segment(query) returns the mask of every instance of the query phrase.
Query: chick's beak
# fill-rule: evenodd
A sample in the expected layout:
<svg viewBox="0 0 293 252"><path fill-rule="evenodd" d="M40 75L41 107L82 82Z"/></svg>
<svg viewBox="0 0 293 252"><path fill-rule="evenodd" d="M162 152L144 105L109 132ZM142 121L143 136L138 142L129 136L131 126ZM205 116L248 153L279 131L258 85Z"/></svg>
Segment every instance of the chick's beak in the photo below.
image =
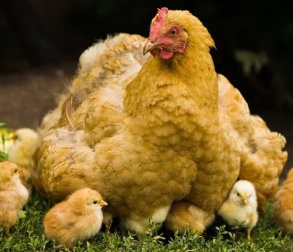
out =
<svg viewBox="0 0 293 252"><path fill-rule="evenodd" d="M248 196L246 194L242 196L241 199L243 203L243 204L247 204L248 202Z"/></svg>
<svg viewBox="0 0 293 252"><path fill-rule="evenodd" d="M157 54L157 50L154 50L158 48L159 44L154 41L152 42L149 38L144 46L143 51L143 55L147 54L149 51L154 57Z"/></svg>
<svg viewBox="0 0 293 252"><path fill-rule="evenodd" d="M104 201L102 200L100 203L101 206L107 206L108 204Z"/></svg>

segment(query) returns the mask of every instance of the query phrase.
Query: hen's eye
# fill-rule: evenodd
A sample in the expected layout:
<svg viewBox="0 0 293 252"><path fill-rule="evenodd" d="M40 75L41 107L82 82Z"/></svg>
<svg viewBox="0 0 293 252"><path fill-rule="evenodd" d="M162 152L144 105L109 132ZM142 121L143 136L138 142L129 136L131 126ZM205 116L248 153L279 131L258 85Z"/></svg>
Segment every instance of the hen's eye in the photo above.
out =
<svg viewBox="0 0 293 252"><path fill-rule="evenodd" d="M172 29L170 32L170 35L174 36L174 34L175 36L177 32L176 29Z"/></svg>

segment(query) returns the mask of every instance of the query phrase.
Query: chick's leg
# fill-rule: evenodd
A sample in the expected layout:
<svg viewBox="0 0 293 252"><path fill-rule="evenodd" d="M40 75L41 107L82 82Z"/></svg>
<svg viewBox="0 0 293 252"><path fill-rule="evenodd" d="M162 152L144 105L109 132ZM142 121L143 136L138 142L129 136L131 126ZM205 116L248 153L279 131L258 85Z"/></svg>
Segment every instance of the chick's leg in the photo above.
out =
<svg viewBox="0 0 293 252"><path fill-rule="evenodd" d="M249 227L247 230L247 240L250 241L251 237L250 235L251 231L251 229Z"/></svg>
<svg viewBox="0 0 293 252"><path fill-rule="evenodd" d="M105 224L106 228L106 232L109 232L112 225L113 220L113 216L110 212L104 211L103 212L103 223Z"/></svg>

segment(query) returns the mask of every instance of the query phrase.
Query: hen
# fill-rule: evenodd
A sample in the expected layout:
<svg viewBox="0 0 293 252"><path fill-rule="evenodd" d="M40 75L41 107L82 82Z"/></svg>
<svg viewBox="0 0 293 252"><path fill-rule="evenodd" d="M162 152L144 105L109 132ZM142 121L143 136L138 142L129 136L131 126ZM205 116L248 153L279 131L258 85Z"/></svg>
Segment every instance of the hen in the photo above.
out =
<svg viewBox="0 0 293 252"><path fill-rule="evenodd" d="M281 229L283 233L293 233L293 169L291 168L287 175L287 177L278 191L275 196L275 200L273 210L273 215L276 225Z"/></svg>
<svg viewBox="0 0 293 252"><path fill-rule="evenodd" d="M137 35L121 34L94 45L81 55L78 73L72 83L69 92L61 97L58 107L45 117L40 129L42 140L38 155L37 171L44 189L51 199L60 200L79 188L89 187L100 192L109 205L105 209L106 213L118 217L126 228L139 232L147 231L150 219L161 225L167 217L166 225L173 230L183 231L189 227L202 232L212 221L216 212L226 198L232 186L239 177L255 182L262 205L277 187L278 178L288 154L282 151L286 140L278 133L271 133L262 120L251 116L247 105L240 93L222 76L217 74L209 51L215 44L207 30L197 18L187 11L173 11L161 7L151 23L148 41ZM143 48L144 55L149 51L152 55L146 59L140 54ZM250 174L251 169L255 169L256 177ZM262 139L257 139L260 133Z"/></svg>

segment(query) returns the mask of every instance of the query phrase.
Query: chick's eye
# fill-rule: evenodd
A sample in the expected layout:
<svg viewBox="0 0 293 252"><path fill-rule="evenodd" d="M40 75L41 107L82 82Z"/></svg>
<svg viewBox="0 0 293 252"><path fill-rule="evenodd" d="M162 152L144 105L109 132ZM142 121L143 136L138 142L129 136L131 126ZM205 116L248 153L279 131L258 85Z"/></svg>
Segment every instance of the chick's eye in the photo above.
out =
<svg viewBox="0 0 293 252"><path fill-rule="evenodd" d="M18 169L16 169L15 168L14 173L17 173L18 171Z"/></svg>
<svg viewBox="0 0 293 252"><path fill-rule="evenodd" d="M97 204L98 203L95 199L95 201L93 201L93 204Z"/></svg>
<svg viewBox="0 0 293 252"><path fill-rule="evenodd" d="M240 193L238 192L237 191L237 196L240 197Z"/></svg>

